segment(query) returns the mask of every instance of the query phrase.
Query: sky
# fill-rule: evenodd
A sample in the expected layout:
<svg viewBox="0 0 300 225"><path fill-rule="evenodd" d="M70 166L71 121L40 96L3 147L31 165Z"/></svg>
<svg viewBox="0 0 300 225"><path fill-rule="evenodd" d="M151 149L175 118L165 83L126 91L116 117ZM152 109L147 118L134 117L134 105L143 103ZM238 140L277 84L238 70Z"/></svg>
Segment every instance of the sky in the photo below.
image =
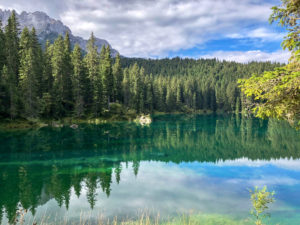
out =
<svg viewBox="0 0 300 225"><path fill-rule="evenodd" d="M258 61L268 61L287 62L290 53L282 51L281 42L287 31L276 24L270 25L268 21L272 6L280 4L280 0L83 0L26 0L26 5L23 0L0 0L0 9L14 9L18 12L26 11L30 12L43 11L53 18L60 20L72 30L73 34L88 39L92 30L97 37L105 39L124 56L150 58L179 57L204 58L215 58L245 63L253 60Z"/></svg>

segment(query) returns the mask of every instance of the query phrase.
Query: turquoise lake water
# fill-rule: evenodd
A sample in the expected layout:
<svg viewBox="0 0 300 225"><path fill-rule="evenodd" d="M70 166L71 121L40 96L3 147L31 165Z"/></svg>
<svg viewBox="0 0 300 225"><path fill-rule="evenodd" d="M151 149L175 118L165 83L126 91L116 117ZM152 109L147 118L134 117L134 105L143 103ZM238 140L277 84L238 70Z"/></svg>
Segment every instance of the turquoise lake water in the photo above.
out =
<svg viewBox="0 0 300 225"><path fill-rule="evenodd" d="M257 186L262 187L266 184L269 190L275 191L276 202L270 206L271 218L267 219L267 224L300 224L300 132L290 127L287 123L271 120L267 121L230 115L224 116L170 115L154 116L152 125L144 126L129 122L117 122L98 125L80 124L78 129L74 130L68 127L58 128L47 127L23 131L0 131L0 220L3 224L12 223L24 213L25 223L48 221L52 223L64 222L77 224L81 221L88 220L93 224L100 216L103 220L118 218L118 220L135 219L144 212L154 217L159 213L160 218L174 218L183 214L200 215L215 217L226 217L238 221L251 222L250 210L251 206L249 190Z"/></svg>

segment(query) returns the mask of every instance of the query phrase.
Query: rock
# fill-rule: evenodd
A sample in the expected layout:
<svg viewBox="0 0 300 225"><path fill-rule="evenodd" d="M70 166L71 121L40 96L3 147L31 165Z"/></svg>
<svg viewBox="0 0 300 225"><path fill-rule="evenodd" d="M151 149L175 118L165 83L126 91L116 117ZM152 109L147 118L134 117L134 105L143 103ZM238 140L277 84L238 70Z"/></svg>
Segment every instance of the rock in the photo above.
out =
<svg viewBox="0 0 300 225"><path fill-rule="evenodd" d="M56 128L60 128L64 126L61 124L53 123L52 126Z"/></svg>
<svg viewBox="0 0 300 225"><path fill-rule="evenodd" d="M71 127L70 128L74 129L78 129L78 125L77 124L73 124L69 126Z"/></svg>
<svg viewBox="0 0 300 225"><path fill-rule="evenodd" d="M138 120L140 124L144 126L144 125L148 125L152 123L152 119L151 119L150 115L142 115Z"/></svg>

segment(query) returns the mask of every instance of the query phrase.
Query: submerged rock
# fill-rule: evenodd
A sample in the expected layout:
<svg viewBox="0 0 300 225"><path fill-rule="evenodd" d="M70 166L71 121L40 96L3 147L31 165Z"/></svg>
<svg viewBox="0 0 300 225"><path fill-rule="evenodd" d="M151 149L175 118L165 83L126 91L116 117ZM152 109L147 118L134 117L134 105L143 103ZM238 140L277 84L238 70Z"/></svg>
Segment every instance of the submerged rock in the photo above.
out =
<svg viewBox="0 0 300 225"><path fill-rule="evenodd" d="M59 124L54 122L52 125L52 126L56 128L60 128L64 126L61 124Z"/></svg>
<svg viewBox="0 0 300 225"><path fill-rule="evenodd" d="M78 129L78 125L77 124L73 124L69 126L71 127L70 128L74 129Z"/></svg>

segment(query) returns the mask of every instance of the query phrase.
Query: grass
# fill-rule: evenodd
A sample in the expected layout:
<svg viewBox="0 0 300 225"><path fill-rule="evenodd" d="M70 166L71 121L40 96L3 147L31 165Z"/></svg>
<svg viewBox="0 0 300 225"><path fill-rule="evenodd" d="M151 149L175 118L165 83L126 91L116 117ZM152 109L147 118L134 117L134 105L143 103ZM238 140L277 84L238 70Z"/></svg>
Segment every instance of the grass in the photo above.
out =
<svg viewBox="0 0 300 225"><path fill-rule="evenodd" d="M45 214L38 220L35 218L26 219L26 213L20 213L16 218L15 224L28 225L70 225L68 224L77 225L250 225L254 224L252 219L247 218L243 220L239 219L235 219L231 216L218 214L183 214L178 216L167 218L162 218L158 215L153 217L146 213L143 213L135 219L119 219L116 217L111 220L102 218L104 217L99 214L98 218L93 217L89 214L80 213L79 221L71 221L67 218L63 219L60 221Z"/></svg>

